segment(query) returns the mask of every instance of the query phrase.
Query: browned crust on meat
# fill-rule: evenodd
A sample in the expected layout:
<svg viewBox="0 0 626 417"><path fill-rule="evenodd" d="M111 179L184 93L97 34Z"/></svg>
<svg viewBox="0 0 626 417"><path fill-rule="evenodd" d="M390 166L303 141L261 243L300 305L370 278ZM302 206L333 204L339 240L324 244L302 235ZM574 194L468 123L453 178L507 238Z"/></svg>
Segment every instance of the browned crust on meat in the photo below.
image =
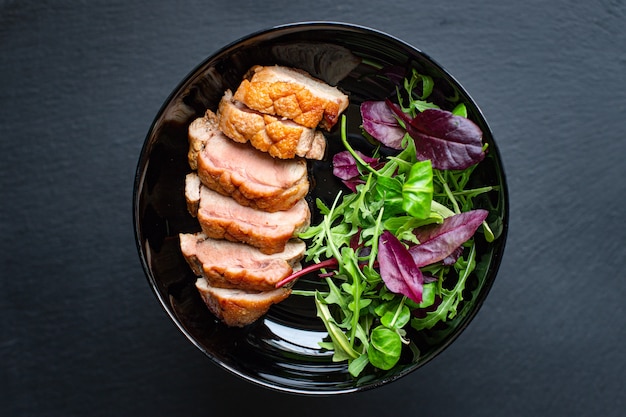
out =
<svg viewBox="0 0 626 417"><path fill-rule="evenodd" d="M226 216L221 216L202 209L203 201L201 199L197 217L202 230L206 235L214 239L226 239L230 241L245 243L258 248L262 253L271 254L282 252L289 240L309 226L311 214L307 202L301 199L290 211L267 213L267 220L275 219L275 224L259 225L251 224ZM281 220L286 218L287 222Z"/></svg>
<svg viewBox="0 0 626 417"><path fill-rule="evenodd" d="M287 80L283 81L274 79L272 72L276 67L269 67L255 66L249 72L248 78L244 79L234 94L235 99L258 111L291 119L297 123L310 128L318 127L329 130L337 123L340 113L347 107L348 101L347 96L336 98L330 98L319 95L311 88L303 83ZM294 69L287 69L305 77L320 85L325 85L323 82L312 77L306 72Z"/></svg>
<svg viewBox="0 0 626 417"><path fill-rule="evenodd" d="M220 102L218 112L219 128L226 135L235 141L242 143L250 142L252 146L277 158L290 159L298 156L318 160L323 158L325 150L325 139L322 133L312 128L308 128L286 119L257 112L247 108L243 104L232 102L232 93L228 90Z"/></svg>
<svg viewBox="0 0 626 417"><path fill-rule="evenodd" d="M259 194L255 189L250 189L246 183L230 175L230 172L215 170L205 163L201 157L198 162L198 174L203 184L225 196L229 196L242 205L261 210L271 212L287 210L291 208L307 194L309 189L309 182L307 176L303 176L289 188L278 190L265 194ZM303 160L303 164L307 163Z"/></svg>
<svg viewBox="0 0 626 417"><path fill-rule="evenodd" d="M197 163L199 154L204 150L207 141L218 129L218 120L217 115L208 109L203 117L199 117L192 121L188 129L188 139L189 143L188 160L189 165L192 170L197 170Z"/></svg>
<svg viewBox="0 0 626 417"><path fill-rule="evenodd" d="M303 241L296 239L290 241L284 251L279 253L270 255L264 254L257 249L245 244L229 242L209 238L203 232L193 234L180 234L180 246L182 254L195 275L206 279L211 286L222 288L235 288L250 291L269 291L275 289L278 282L302 268L300 261L304 255L305 245ZM229 257L224 262L215 257Z"/></svg>
<svg viewBox="0 0 626 417"><path fill-rule="evenodd" d="M221 291L210 288L202 277L196 281L196 286L204 302L213 314L227 325L233 327L243 327L254 322L264 315L273 304L279 303L286 299L291 293L291 288L280 288L267 293L263 298L253 297L246 297L244 293L239 297L230 296L226 297L219 296Z"/></svg>

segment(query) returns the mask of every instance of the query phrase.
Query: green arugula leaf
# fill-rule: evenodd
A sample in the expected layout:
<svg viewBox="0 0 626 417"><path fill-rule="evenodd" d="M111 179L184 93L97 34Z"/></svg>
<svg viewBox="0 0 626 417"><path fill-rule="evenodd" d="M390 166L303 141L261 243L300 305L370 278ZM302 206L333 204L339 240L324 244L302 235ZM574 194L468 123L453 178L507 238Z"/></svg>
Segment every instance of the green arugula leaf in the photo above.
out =
<svg viewBox="0 0 626 417"><path fill-rule="evenodd" d="M349 363L348 370L350 374L354 377L358 377L365 368L369 363L369 359L367 353L359 355L359 357L353 360Z"/></svg>
<svg viewBox="0 0 626 417"><path fill-rule="evenodd" d="M319 295L316 295L315 302L317 310L317 314L322 320L334 345L334 350L333 361L342 361L359 358L360 354L353 349L345 334L337 324L330 312L327 305Z"/></svg>
<svg viewBox="0 0 626 417"><path fill-rule="evenodd" d="M468 278L475 267L476 246L473 242L466 263L461 258L457 263L462 265L459 278L455 286L452 290L441 290L443 297L442 302L438 305L436 310L431 312L427 312L425 318L412 318L411 325L415 330L430 329L436 324L441 321L445 321L454 317L457 313L458 305L463 298L462 293L465 288L465 284Z"/></svg>

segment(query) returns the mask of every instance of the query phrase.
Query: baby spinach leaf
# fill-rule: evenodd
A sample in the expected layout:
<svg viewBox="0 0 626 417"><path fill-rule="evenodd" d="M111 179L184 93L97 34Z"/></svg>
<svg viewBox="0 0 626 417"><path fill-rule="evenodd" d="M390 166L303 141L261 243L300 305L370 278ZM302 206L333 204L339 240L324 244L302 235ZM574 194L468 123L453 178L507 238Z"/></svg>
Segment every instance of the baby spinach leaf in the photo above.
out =
<svg viewBox="0 0 626 417"><path fill-rule="evenodd" d="M398 333L384 326L378 326L372 330L370 345L367 353L370 363L376 367L385 370L389 370L397 363L400 357L402 346L402 339Z"/></svg>
<svg viewBox="0 0 626 417"><path fill-rule="evenodd" d="M436 292L436 282L430 282L423 285L423 294L422 301L419 305L419 308L425 308L429 307L434 304L435 300Z"/></svg>
<svg viewBox="0 0 626 417"><path fill-rule="evenodd" d="M385 312L381 318L381 324L389 328L394 329L401 329L410 321L411 315L409 307L403 303L400 303L395 309L389 310Z"/></svg>
<svg viewBox="0 0 626 417"><path fill-rule="evenodd" d="M395 178L383 176L378 176L377 183L375 190L376 196L379 200L384 201L385 211L385 217L388 218L404 211L404 198L403 183L396 176Z"/></svg>
<svg viewBox="0 0 626 417"><path fill-rule="evenodd" d="M428 159L424 161L416 162L412 167L407 178L402 187L402 208L408 213L418 219L424 219L430 216L431 204L433 192L433 175L431 163Z"/></svg>

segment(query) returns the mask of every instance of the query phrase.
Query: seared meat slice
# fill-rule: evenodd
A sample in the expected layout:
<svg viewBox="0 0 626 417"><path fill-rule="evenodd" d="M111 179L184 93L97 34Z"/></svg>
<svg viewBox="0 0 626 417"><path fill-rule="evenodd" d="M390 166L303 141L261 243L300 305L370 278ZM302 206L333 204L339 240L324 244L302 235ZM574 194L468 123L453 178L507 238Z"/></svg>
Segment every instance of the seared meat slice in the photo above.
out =
<svg viewBox="0 0 626 417"><path fill-rule="evenodd" d="M335 87L331 86L301 70L280 66L254 66L250 70L234 94L235 100L240 101L250 108L265 113L285 117L307 127L314 128L318 127L329 130L337 123L339 116L347 107L349 102L348 96Z"/></svg>
<svg viewBox="0 0 626 417"><path fill-rule="evenodd" d="M203 233L179 234L181 251L187 262L195 274L206 279L211 286L222 288L236 288L251 291L269 291L275 289L278 282L301 269L300 261L304 255L306 246L303 241L296 239L289 241L282 252L270 255L264 254L256 248L246 244L209 238Z"/></svg>
<svg viewBox="0 0 626 417"><path fill-rule="evenodd" d="M206 110L204 117L199 117L192 121L188 129L188 139L189 143L188 162L191 169L195 171L198 167L197 163L200 154L204 149L207 143L215 136L222 135L218 127L218 119L216 114L209 110Z"/></svg>
<svg viewBox="0 0 626 417"><path fill-rule="evenodd" d="M193 199L188 201L188 207L193 208L197 205L197 212L190 211L191 214L197 216L201 228L206 235L215 239L225 239L236 242L243 242L258 248L264 253L271 254L283 251L286 243L297 233L304 230L309 226L311 213L307 202L303 199L299 200L295 206L288 210L277 212L267 212L240 205L232 198L224 196L193 180L193 172L187 176L186 187L192 188L185 191L185 195ZM195 190L199 185L200 191ZM197 203L195 199L199 195Z"/></svg>
<svg viewBox="0 0 626 417"><path fill-rule="evenodd" d="M210 286L204 278L198 278L195 284L203 300L211 312L228 326L237 327L243 327L254 322L266 313L272 305L280 302L287 298L291 293L291 289L283 287L269 291L261 292L255 292L238 289L229 289Z"/></svg>
<svg viewBox="0 0 626 417"><path fill-rule="evenodd" d="M200 199L200 192L202 185L199 177L196 172L192 172L187 174L185 178L185 197L187 204L187 208L190 214L191 214L196 218L199 207Z"/></svg>
<svg viewBox="0 0 626 417"><path fill-rule="evenodd" d="M288 210L307 194L309 187L306 160L300 158L285 160L274 158L267 153L254 148L249 144L237 143L227 137L217 128L216 115L208 110L205 117L196 120L190 125L189 132L190 152L189 150L190 167L195 166L202 182L210 188L220 193L231 197L241 204L266 211Z"/></svg>
<svg viewBox="0 0 626 417"><path fill-rule="evenodd" d="M309 128L298 124L291 120L257 112L247 107L240 102L234 101L231 90L227 90L219 105L218 116L220 130L233 140L242 143L250 142L255 148L268 153L275 158L290 159L297 156L319 160L323 158L326 146L326 140L323 133L313 128Z"/></svg>

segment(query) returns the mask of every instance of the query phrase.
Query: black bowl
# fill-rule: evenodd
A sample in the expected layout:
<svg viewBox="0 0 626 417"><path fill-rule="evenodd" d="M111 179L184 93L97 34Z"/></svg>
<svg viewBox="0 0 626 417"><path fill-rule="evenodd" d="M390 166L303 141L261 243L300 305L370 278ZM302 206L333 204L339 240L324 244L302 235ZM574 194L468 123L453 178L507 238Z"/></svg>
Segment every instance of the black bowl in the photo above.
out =
<svg viewBox="0 0 626 417"><path fill-rule="evenodd" d="M415 370L431 360L454 341L475 316L486 297L496 276L504 250L508 218L508 199L505 177L496 143L481 111L461 85L439 65L421 51L387 34L364 27L340 23L311 22L286 25L255 33L222 48L194 69L170 95L157 115L147 135L138 163L134 187L133 212L137 247L149 284L165 310L184 335L215 363L236 375L262 386L291 393L330 395L374 388L395 380ZM197 220L188 214L184 197L184 176L190 171L187 161L187 127L193 119L202 115L207 108L215 110L224 90L238 85L246 71L255 64L267 65L278 64L301 68L349 93L351 104L347 111L349 133L355 140L359 138L359 104L368 99L382 99L393 93L393 87L375 75L380 67L397 66L416 69L433 77L436 86L433 94L458 95L467 107L469 117L482 129L490 152L474 173L477 184L499 186L478 203L491 211L489 222L498 238L491 244L477 237L478 253L476 270L467 286L468 300L464 302L456 318L438 329L411 334L415 350L409 348L393 371L366 371L358 378L351 377L345 364L331 362L331 353L320 349L317 344L327 334L309 297L292 296L282 303L272 307L266 316L246 328L229 328L216 320L203 303L194 286L195 277L182 256L178 244L178 233L198 231ZM308 199L321 198L330 205L340 186L332 174L329 157L310 166L313 189ZM339 133L336 129L329 134L329 156L340 149Z"/></svg>

